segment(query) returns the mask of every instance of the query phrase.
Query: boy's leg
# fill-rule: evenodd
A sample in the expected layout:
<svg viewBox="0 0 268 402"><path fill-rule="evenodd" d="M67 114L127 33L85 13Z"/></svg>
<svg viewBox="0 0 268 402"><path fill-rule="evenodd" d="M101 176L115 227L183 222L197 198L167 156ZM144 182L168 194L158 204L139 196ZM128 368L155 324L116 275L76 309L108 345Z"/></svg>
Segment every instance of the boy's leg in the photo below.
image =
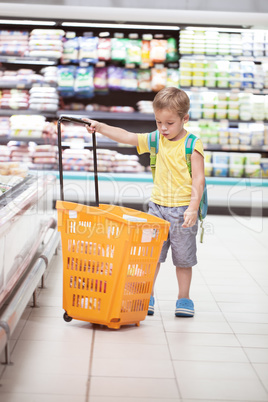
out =
<svg viewBox="0 0 268 402"><path fill-rule="evenodd" d="M176 267L176 274L178 282L179 293L178 294L178 299L182 298L186 298L189 299L191 281L192 277L192 267L184 268L180 267Z"/></svg>
<svg viewBox="0 0 268 402"><path fill-rule="evenodd" d="M160 268L161 263L158 262L156 268L154 277L153 286L151 294L151 296L154 296L154 290L155 284Z"/></svg>
<svg viewBox="0 0 268 402"><path fill-rule="evenodd" d="M153 285L151 294L150 299L148 311L148 315L153 315L154 313L154 305L155 301L154 296L154 288L157 276L159 272L161 263L157 263L157 264L154 277Z"/></svg>
<svg viewBox="0 0 268 402"><path fill-rule="evenodd" d="M176 303L176 307L175 314L178 317L193 317L194 315L194 304L189 295L190 295L190 287L192 276L192 268L190 267L188 268L176 267L176 273L178 281L178 285L179 289L178 299Z"/></svg>

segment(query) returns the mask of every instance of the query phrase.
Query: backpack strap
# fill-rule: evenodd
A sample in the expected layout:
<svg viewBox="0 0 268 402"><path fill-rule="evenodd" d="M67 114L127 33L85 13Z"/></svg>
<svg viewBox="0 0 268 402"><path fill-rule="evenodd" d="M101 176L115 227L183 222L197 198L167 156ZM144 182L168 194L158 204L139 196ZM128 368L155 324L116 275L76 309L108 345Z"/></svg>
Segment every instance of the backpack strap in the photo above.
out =
<svg viewBox="0 0 268 402"><path fill-rule="evenodd" d="M185 152L186 162L190 176L192 177L191 158L192 153L193 153L196 142L198 138L194 135L192 134L188 134L185 140ZM200 206L199 207L198 215L200 222L200 228L201 232L200 237L200 242L203 243L204 231L203 223L203 219L201 211Z"/></svg>
<svg viewBox="0 0 268 402"><path fill-rule="evenodd" d="M193 134L188 134L185 140L185 152L186 162L190 176L192 176L191 161L191 156L194 150L195 145L198 138Z"/></svg>
<svg viewBox="0 0 268 402"><path fill-rule="evenodd" d="M159 148L159 131L157 130L148 134L148 145L150 152L150 165L152 172L153 180L154 182L155 176L156 162L156 158Z"/></svg>

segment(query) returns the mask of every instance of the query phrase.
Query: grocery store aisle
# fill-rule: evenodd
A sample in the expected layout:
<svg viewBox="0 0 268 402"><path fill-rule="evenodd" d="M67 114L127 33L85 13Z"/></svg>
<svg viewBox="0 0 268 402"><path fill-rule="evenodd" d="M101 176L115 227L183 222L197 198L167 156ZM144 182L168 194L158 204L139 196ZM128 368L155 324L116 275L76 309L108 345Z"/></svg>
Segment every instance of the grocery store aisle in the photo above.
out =
<svg viewBox="0 0 268 402"><path fill-rule="evenodd" d="M61 253L55 256L47 274L46 288L39 291L38 308L27 308L12 338L11 344L13 365L0 367L0 402L110 402L239 401L268 401L268 249L267 245L268 219L224 216L208 216L206 220L205 244L199 244L199 264L194 269L191 295L195 303L196 313L195 318L175 318L174 313L177 290L174 271L170 259L163 265L157 282L156 313L141 323L140 327L133 326L123 327L119 330L112 330L84 322L74 321L67 323L62 319L62 280Z"/></svg>

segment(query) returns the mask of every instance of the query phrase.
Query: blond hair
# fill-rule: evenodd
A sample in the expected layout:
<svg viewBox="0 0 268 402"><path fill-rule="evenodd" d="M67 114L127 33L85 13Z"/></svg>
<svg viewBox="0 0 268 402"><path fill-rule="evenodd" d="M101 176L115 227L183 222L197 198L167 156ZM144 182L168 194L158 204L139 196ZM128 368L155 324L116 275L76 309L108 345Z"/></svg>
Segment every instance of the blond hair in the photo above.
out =
<svg viewBox="0 0 268 402"><path fill-rule="evenodd" d="M190 101L188 96L183 90L173 87L168 87L159 91L156 95L153 101L153 107L154 111L165 109L171 110L179 115L182 119L186 114L187 116L190 106Z"/></svg>

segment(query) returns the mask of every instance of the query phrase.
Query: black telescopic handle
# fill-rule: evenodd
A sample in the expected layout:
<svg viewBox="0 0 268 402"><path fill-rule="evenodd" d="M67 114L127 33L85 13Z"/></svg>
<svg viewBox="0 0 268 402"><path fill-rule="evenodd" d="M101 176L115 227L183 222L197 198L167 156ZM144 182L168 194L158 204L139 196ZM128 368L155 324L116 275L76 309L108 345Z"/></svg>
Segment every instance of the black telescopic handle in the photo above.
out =
<svg viewBox="0 0 268 402"><path fill-rule="evenodd" d="M60 187L60 197L63 202L64 200L63 177L62 151L61 130L61 121L75 122L75 123L91 125L91 123L78 118L71 117L65 116L61 116L58 120L57 124L58 138L59 161L59 165ZM95 194L95 199L97 208L99 205L99 199L98 182L97 159L96 141L96 137L95 130L92 134L93 151L94 169Z"/></svg>

